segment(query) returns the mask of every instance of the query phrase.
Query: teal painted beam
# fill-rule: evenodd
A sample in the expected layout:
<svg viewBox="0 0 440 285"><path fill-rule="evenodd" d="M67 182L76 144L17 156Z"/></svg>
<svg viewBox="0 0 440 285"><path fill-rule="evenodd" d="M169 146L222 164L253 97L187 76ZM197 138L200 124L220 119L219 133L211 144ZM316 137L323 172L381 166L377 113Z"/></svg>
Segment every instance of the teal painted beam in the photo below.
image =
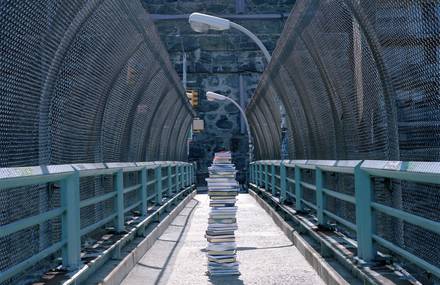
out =
<svg viewBox="0 0 440 285"><path fill-rule="evenodd" d="M115 226L117 232L122 232L125 230L124 211L124 196L123 177L123 173L122 169L120 169L113 175L114 179L114 190L116 193L116 214L117 214Z"/></svg>
<svg viewBox="0 0 440 285"><path fill-rule="evenodd" d="M140 174L141 189L140 189L141 209L141 214L142 216L146 216L147 215L148 203L147 196L148 188L147 183L148 175L148 171L145 167L141 169Z"/></svg>
<svg viewBox="0 0 440 285"><path fill-rule="evenodd" d="M161 205L162 203L162 168L163 167L159 166L154 170L156 183L155 184L155 193L156 197L155 201L156 205Z"/></svg>
<svg viewBox="0 0 440 285"><path fill-rule="evenodd" d="M295 179L295 210L298 211L303 211L304 209L302 205L303 197L303 191L301 183L301 169L299 166L295 165L294 171Z"/></svg>
<svg viewBox="0 0 440 285"><path fill-rule="evenodd" d="M376 256L376 251L373 244L373 234L374 228L371 204L373 196L373 192L370 174L362 170L359 165L355 169L355 186L356 216L358 251L358 257L367 262L373 260Z"/></svg>
<svg viewBox="0 0 440 285"><path fill-rule="evenodd" d="M80 188L79 184L80 180L79 172L75 171L72 175L60 181L61 203L62 207L66 209L66 210L62 216L61 222L62 240L66 241L65 245L62 249L62 258L63 266L69 270L75 270L79 267L81 262L80 255L81 246L80 227Z"/></svg>
<svg viewBox="0 0 440 285"><path fill-rule="evenodd" d="M280 165L280 202L283 203L284 203L286 199L287 185L287 170L285 165L283 161L282 161Z"/></svg>

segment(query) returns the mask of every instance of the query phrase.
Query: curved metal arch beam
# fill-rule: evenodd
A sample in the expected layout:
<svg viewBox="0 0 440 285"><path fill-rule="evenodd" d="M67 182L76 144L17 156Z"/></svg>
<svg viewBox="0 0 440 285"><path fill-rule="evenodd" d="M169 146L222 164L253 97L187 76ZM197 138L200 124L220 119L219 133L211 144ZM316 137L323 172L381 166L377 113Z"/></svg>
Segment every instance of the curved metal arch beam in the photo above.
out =
<svg viewBox="0 0 440 285"><path fill-rule="evenodd" d="M252 114L254 123L254 127L257 131L257 136L261 142L261 144L262 148L260 148L260 152L261 158L266 158L266 150L267 150L269 146L268 146L266 141L266 137L262 128L263 125L262 124L260 121L260 120L256 114L258 112L260 112L260 110L257 104L255 104L254 107L254 113Z"/></svg>
<svg viewBox="0 0 440 285"><path fill-rule="evenodd" d="M374 59L381 83L384 94L384 98L387 120L388 139L389 147L389 157L386 159L396 160L400 159L399 139L397 113L396 107L394 103L396 96L395 89L391 84L392 80L388 73L384 60L381 54L381 45L379 40L374 32L374 29L368 20L368 19L363 16L362 7L354 3L350 0L341 0L351 11L359 26L368 44L370 50Z"/></svg>
<svg viewBox="0 0 440 285"><path fill-rule="evenodd" d="M133 123L136 117L136 110L138 106L144 97L144 93L145 91L160 73L161 69L159 65L156 70L152 71L154 72L145 74L145 77L141 79L142 84L140 85L136 94L135 99L131 107L128 119L124 128L123 141L121 145L123 148L125 144L129 148L132 144L132 138L131 134ZM128 160L130 159L130 150L125 155L122 148L120 154L121 161ZM133 158L132 160L137 160L137 158Z"/></svg>
<svg viewBox="0 0 440 285"><path fill-rule="evenodd" d="M296 113L292 108L290 100L287 96L288 92L285 90L284 85L280 85L275 82L272 78L279 76L272 75L270 80L271 80L271 85L279 95L281 100L283 100L286 109L286 113L290 122L291 127L297 124L294 124L296 118L291 117ZM300 95L300 93L291 75L288 71L288 69L284 69L286 75L289 79L295 89L295 92L297 95L298 100L301 105L299 106L304 110L305 110L303 101ZM307 147L307 140L301 140L304 157L299 158L305 158L310 157L311 153L310 148ZM309 121L308 114L304 111L304 114L306 122L307 128L312 129ZM312 141L311 133L309 131L307 132L308 138L308 142ZM277 71L280 72L280 69Z"/></svg>
<svg viewBox="0 0 440 285"><path fill-rule="evenodd" d="M143 157L147 162L148 160L147 155L147 151L146 146L150 138L151 132L151 127L153 123L155 117L168 93L169 93L171 89L171 85L166 85L154 107L151 118L148 123L146 130L148 130L144 133L141 145L143 146L141 149L141 157Z"/></svg>
<svg viewBox="0 0 440 285"><path fill-rule="evenodd" d="M281 149L281 128L279 128L279 127L281 123L281 117L280 115L280 120L277 121L277 119L274 114L275 112L279 113L279 109L275 110L270 110L269 106L277 105L276 104L273 99L272 97L272 103L275 103L275 104L271 104L271 103L267 97L268 96L263 96L264 106L269 116L265 115L267 121L270 119L273 123L275 127L276 128L272 128L268 127L271 133L271 138L275 149L274 150L273 154L272 159L280 159ZM272 92L271 91L267 89L266 93ZM276 93L275 96L277 96Z"/></svg>
<svg viewBox="0 0 440 285"><path fill-rule="evenodd" d="M50 103L52 99L54 84L62 63L67 53L77 34L90 17L103 2L105 0L91 0L86 2L85 6L79 11L66 31L51 62L46 78L45 78L40 99L39 112L39 165L45 165L50 164L51 158L51 147L50 126L49 121Z"/></svg>
<svg viewBox="0 0 440 285"><path fill-rule="evenodd" d="M272 59L268 67L263 74L259 83L263 83L270 79L271 74L279 72L280 67L284 64L277 60L279 58L285 58L292 49L293 49L294 43L299 33L298 31L302 30L309 24L315 13L320 4L320 0L306 0L304 1L296 1L296 2L292 10L292 14L289 17L286 23L286 27L290 24L292 28L289 32L288 36L291 36L291 41L287 41L286 44L282 45L278 44L275 49L272 55ZM255 95L248 104L248 108L253 107L257 98ZM256 87L258 91L260 88L260 84ZM260 92L258 96L264 96Z"/></svg>
<svg viewBox="0 0 440 285"><path fill-rule="evenodd" d="M249 114L249 118L251 130L252 133L254 138L254 158L255 160L259 160L261 157L261 153L260 138L257 134L257 131L254 125L255 124L253 114Z"/></svg>
<svg viewBox="0 0 440 285"><path fill-rule="evenodd" d="M181 129L184 121L184 118L180 119L182 112L186 109L182 108L179 108L178 114L172 124L171 129L170 135L168 136L167 141L171 141L169 142L175 141L177 142L178 131L176 131ZM167 148L166 150L165 159L168 160L173 160L174 157L176 152L177 144L176 147ZM176 122L177 124L177 130L176 127Z"/></svg>
<svg viewBox="0 0 440 285"><path fill-rule="evenodd" d="M278 138L277 133L274 129L276 130L277 129L276 124L271 118L272 116L267 104L267 101L263 99L264 104L259 104L259 106L262 112L260 113L255 114L258 115L256 116L261 115L262 120L264 120L266 124L265 127L265 133L266 138L270 143L270 147L271 148L267 149L268 155L268 159L276 159L276 153L277 153L276 149L280 149L279 148L281 144L280 140L275 140ZM271 124L275 124L274 128L274 125Z"/></svg>
<svg viewBox="0 0 440 285"><path fill-rule="evenodd" d="M127 63L139 49L142 45L142 41L139 40L135 47L118 63L114 73L110 77L110 84L106 90L102 94L104 95L100 97L98 105L98 109L93 120L93 127L92 132L97 134L98 140L96 144L97 146L101 146L102 142L102 131L104 112L105 109L108 104L108 99L111 93L117 82L117 80L120 76ZM103 155L102 151L95 150L95 162L99 162L103 161Z"/></svg>
<svg viewBox="0 0 440 285"><path fill-rule="evenodd" d="M166 67L167 72L165 72L165 75L169 81L173 86L178 94L181 94L180 99L182 100L183 104L194 117L195 113L190 105L184 93L183 86L179 80L171 75L176 70L169 70L169 68L161 54L156 50L156 48L151 45L151 41L146 33L145 29L140 22L138 18L134 15L132 10L127 6L126 1L120 1L119 3L123 11L127 14L128 18L136 29L137 29L139 34L141 34L144 39L144 41L149 48L155 56L155 57L162 67Z"/></svg>
<svg viewBox="0 0 440 285"><path fill-rule="evenodd" d="M176 158L179 160L185 160L186 152L186 145L185 141L191 125L191 122L192 118L190 117L186 117L183 124L182 125L181 129L179 130L179 134L177 139L177 143Z"/></svg>
<svg viewBox="0 0 440 285"><path fill-rule="evenodd" d="M155 140L150 140L149 144L153 147L149 154L154 156L154 160L163 160L163 156L162 158L160 151L160 146L162 143L167 145L168 148L169 141L165 142L161 141L164 131L164 126L169 119L170 119L167 114L172 114L176 107L177 103L179 100L178 98L174 98L177 99L170 104L166 104L162 109L161 107L161 112L163 111L164 115L161 119L161 121L158 121L157 124L159 127L155 128L152 133L151 136Z"/></svg>
<svg viewBox="0 0 440 285"><path fill-rule="evenodd" d="M270 132L270 126L269 126L265 117L262 109L260 105L257 105L257 113L255 113L255 117L261 124L260 123L261 135L263 136L264 140L266 143L266 147L264 150L264 159L272 159L273 143Z"/></svg>
<svg viewBox="0 0 440 285"><path fill-rule="evenodd" d="M182 109L180 104L178 104L179 100L176 100L176 103L171 105L166 114L175 114L172 116L165 116L158 134L156 137L160 140L158 142L156 139L155 146L155 151L158 155L159 160L166 160L167 156L167 150L171 147L176 144L170 140L171 133L173 130L174 125L180 113L178 108ZM164 129L166 125L168 125L168 129Z"/></svg>
<svg viewBox="0 0 440 285"><path fill-rule="evenodd" d="M290 70L286 68L285 69L291 80L292 84L295 88L297 92L300 101L306 118L306 124L308 124L308 128L311 130L315 129L319 129L316 120L317 119L306 111L308 110L313 110L313 106L312 106L311 102L299 94L307 94L307 91L302 92L302 90L306 90L302 81L293 75ZM315 136L312 132L308 132L310 139L309 143L313 146L314 153L309 149L308 157L315 159L320 158L315 154L320 148L317 142L321 139ZM292 65L293 72L298 72L298 71L295 65Z"/></svg>
<svg viewBox="0 0 440 285"><path fill-rule="evenodd" d="M342 125L340 119L336 116L338 113L334 99L337 98L341 101L339 94L337 93L324 64L319 53L318 49L316 49L316 45L313 39L306 30L301 36L303 43L315 64L320 75L321 80L327 92L332 112L331 116L335 130L335 150L334 159L339 159L339 160L347 158L345 141L344 140Z"/></svg>

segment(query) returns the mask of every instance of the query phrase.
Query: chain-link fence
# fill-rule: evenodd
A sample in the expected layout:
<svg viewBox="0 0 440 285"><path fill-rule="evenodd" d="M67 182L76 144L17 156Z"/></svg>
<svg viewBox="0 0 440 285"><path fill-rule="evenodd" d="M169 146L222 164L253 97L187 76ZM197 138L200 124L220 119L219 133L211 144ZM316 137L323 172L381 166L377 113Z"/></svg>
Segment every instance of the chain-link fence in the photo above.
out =
<svg viewBox="0 0 440 285"><path fill-rule="evenodd" d="M440 39L440 1L392 0L381 1L337 0L333 1L297 0L275 50L271 64L265 72L247 111L252 127L255 140L257 159L279 159L278 153L268 148L279 147L278 136L270 132L278 127L272 119L278 115L278 108L272 108L269 116L265 111L269 97L278 96L287 110L290 159L368 159L422 161L440 161ZM376 184L376 201L440 221L440 189L433 186L390 180ZM381 234L411 252L440 266L440 236L410 225L396 219L384 218L376 228ZM344 217L353 216L353 209L330 202L326 207ZM351 190L342 177L333 183L343 192Z"/></svg>
<svg viewBox="0 0 440 285"><path fill-rule="evenodd" d="M193 112L185 96L184 91L150 18L138 0L71 0L67 1L47 0L7 0L0 3L0 127L0 167L8 167L55 164L124 161L186 160L186 143ZM60 203L58 197L49 184L0 191L0 225L43 212ZM0 239L0 271L5 269L41 250L59 238L57 220ZM108 192L112 185L108 181L92 178L81 180L81 199ZM80 215L92 223L106 215L106 204L84 208Z"/></svg>

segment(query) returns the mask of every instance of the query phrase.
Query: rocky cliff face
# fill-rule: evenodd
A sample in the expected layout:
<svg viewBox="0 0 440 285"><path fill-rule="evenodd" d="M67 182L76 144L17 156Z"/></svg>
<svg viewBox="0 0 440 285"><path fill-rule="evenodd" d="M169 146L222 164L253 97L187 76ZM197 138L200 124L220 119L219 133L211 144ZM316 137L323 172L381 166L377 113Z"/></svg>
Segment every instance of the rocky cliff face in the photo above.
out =
<svg viewBox="0 0 440 285"><path fill-rule="evenodd" d="M246 130L241 120L239 111L231 104L223 102L207 102L205 95L205 91L213 91L230 97L245 106L253 94L259 79L266 65L263 55L258 48L246 35L234 30L201 34L193 32L184 16L194 12L200 12L215 15L227 15L235 22L244 26L257 35L271 52L274 48L281 32L287 15L292 8L295 0L234 0L223 1L205 0L170 1L156 0L144 0L144 6L149 13L155 15L157 28L179 75L182 77L183 55L186 54L187 72L187 88L197 90L199 94L199 105L196 109L199 117L205 120L205 132L194 134L190 147L190 160L198 163L198 181L203 183L214 152L219 149L227 149L233 151L233 160L239 170L243 170L246 165L247 154L248 148ZM238 19L250 15L260 15L249 19Z"/></svg>

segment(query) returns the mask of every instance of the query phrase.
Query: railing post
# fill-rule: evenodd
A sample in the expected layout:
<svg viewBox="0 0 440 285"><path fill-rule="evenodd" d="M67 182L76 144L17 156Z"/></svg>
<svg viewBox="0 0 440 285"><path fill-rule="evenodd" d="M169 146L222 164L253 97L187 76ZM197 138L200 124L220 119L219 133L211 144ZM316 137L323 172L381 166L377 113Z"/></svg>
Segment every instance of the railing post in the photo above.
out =
<svg viewBox="0 0 440 285"><path fill-rule="evenodd" d="M168 190L167 188L168 192L168 196L171 197L173 193L172 192L172 173L171 164L169 164L167 168L167 178Z"/></svg>
<svg viewBox="0 0 440 285"><path fill-rule="evenodd" d="M62 249L62 261L64 267L70 270L74 270L78 268L81 262L80 255L81 247L80 224L80 199L79 172L75 171L72 175L60 181L61 190L61 206L65 208L66 210L62 216L62 239L66 240L66 244Z"/></svg>
<svg viewBox="0 0 440 285"><path fill-rule="evenodd" d="M117 232L122 232L125 230L124 223L124 196L123 173L122 169L120 169L113 175L114 183L114 190L116 193L116 211L117 215L116 220L116 225L115 227Z"/></svg>
<svg viewBox="0 0 440 285"><path fill-rule="evenodd" d="M295 201L296 199L295 206L295 210L301 212L303 211L302 201L303 197L303 192L301 184L301 169L299 166L295 165L294 171L295 177Z"/></svg>
<svg viewBox="0 0 440 285"><path fill-rule="evenodd" d="M317 167L316 166L315 173L316 197L317 214L318 224L319 225L325 225L326 223L325 214L324 216L324 211L326 204L325 198L323 190L323 173L321 169Z"/></svg>
<svg viewBox="0 0 440 285"><path fill-rule="evenodd" d="M368 262L374 259L376 255L376 250L373 244L373 237L374 225L371 204L373 196L371 178L368 173L361 169L361 164L358 164L355 168L354 177L355 175L355 191L356 213L357 243L358 241L358 257L366 262Z"/></svg>
<svg viewBox="0 0 440 285"><path fill-rule="evenodd" d="M159 166L155 168L155 187L156 197L155 201L156 205L161 205L162 203L162 167L160 164Z"/></svg>
<svg viewBox="0 0 440 285"><path fill-rule="evenodd" d="M179 174L178 176L179 171L179 167L176 163L175 168L175 193L178 193L179 191Z"/></svg>
<svg viewBox="0 0 440 285"><path fill-rule="evenodd" d="M259 187L263 186L263 173L262 169L263 167L261 163L259 163L258 166L258 183L257 183Z"/></svg>
<svg viewBox="0 0 440 285"><path fill-rule="evenodd" d="M281 187L280 196L280 203L284 203L285 199L286 201L287 182L287 178L286 167L284 161L281 161L280 166L280 189Z"/></svg>
<svg viewBox="0 0 440 285"><path fill-rule="evenodd" d="M267 192L268 190L268 186L269 188L268 183L268 164L266 164L268 163L264 164L264 187Z"/></svg>
<svg viewBox="0 0 440 285"><path fill-rule="evenodd" d="M275 184L276 186L275 177L275 165L273 162L271 165L271 191L273 196L275 196L276 191Z"/></svg>
<svg viewBox="0 0 440 285"><path fill-rule="evenodd" d="M148 194L147 196L147 168L145 167L143 168L142 168L140 172L141 178L141 187L140 191L141 203L141 215L146 216L147 214L147 210L148 206L147 203L148 203L147 198Z"/></svg>
<svg viewBox="0 0 440 285"><path fill-rule="evenodd" d="M179 190L183 188L184 186L184 177L183 173L184 171L183 167L185 166L181 165L179 167L179 182L180 180Z"/></svg>

